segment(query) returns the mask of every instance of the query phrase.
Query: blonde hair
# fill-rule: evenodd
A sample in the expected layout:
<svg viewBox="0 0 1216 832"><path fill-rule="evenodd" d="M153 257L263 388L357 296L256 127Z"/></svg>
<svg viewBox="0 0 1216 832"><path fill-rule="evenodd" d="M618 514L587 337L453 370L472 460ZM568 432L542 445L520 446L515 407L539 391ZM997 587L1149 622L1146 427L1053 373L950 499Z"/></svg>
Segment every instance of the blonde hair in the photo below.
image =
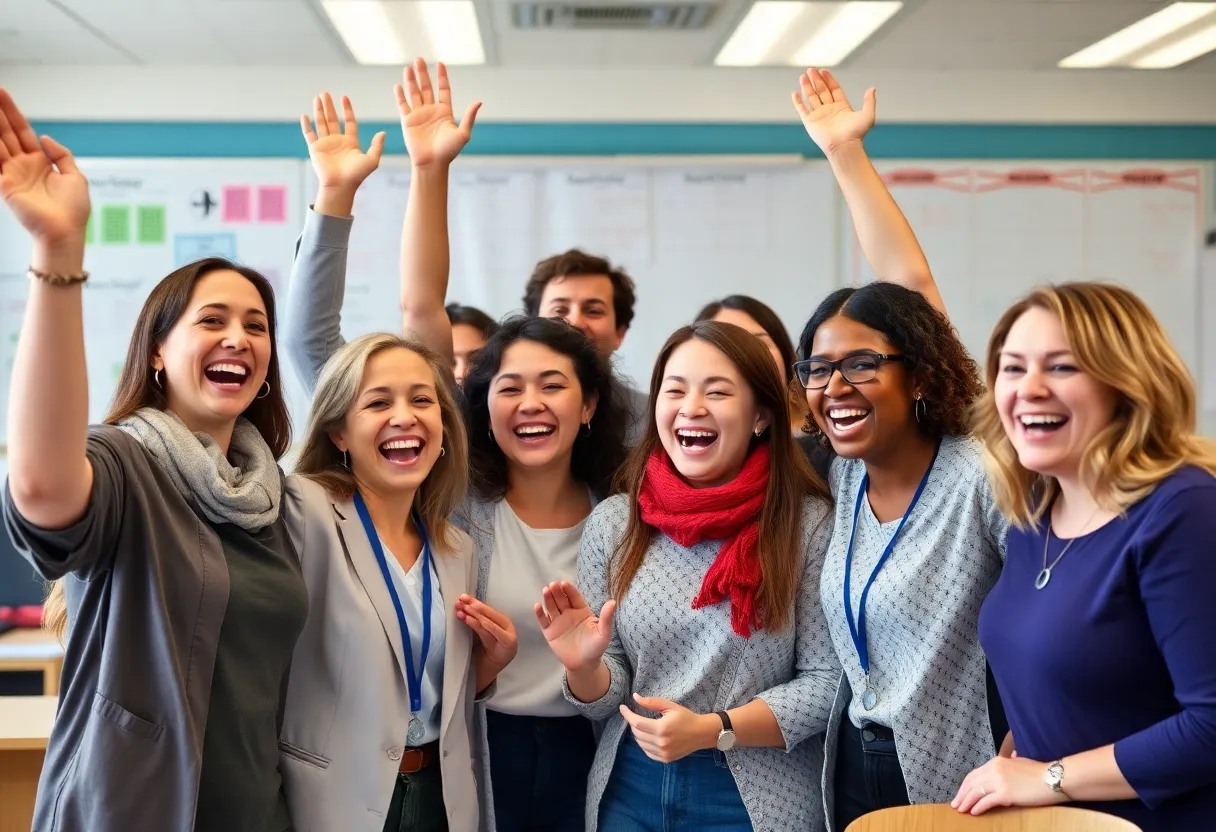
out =
<svg viewBox="0 0 1216 832"><path fill-rule="evenodd" d="M460 412L451 391L454 381L450 367L433 351L416 341L395 334L373 333L353 340L340 349L326 362L319 375L305 433L304 445L294 472L317 482L334 495L348 499L355 491L355 479L344 463L344 456L330 438L330 433L341 428L359 393L368 361L375 355L386 350L403 349L415 353L428 364L432 372L442 419L444 455L440 457L419 488L414 501L414 509L422 520L432 541L444 548L451 548L453 528L449 519L464 499L468 477L468 444Z"/></svg>
<svg viewBox="0 0 1216 832"><path fill-rule="evenodd" d="M985 368L987 391L974 408L975 434L985 446L984 460L999 508L1015 525L1026 528L1042 517L1059 491L1055 480L1023 468L1002 424L993 392L1000 365L1000 353L1015 322L1029 309L1040 308L1057 316L1078 367L1119 394L1114 418L1083 450L1081 474L1093 482L1100 504L1121 512L1146 496L1159 482L1183 466L1194 465L1216 475L1216 444L1196 434L1197 403L1193 379L1155 316L1137 295L1121 287L1100 283L1078 282L1038 288L1009 308L996 325L989 342Z"/></svg>

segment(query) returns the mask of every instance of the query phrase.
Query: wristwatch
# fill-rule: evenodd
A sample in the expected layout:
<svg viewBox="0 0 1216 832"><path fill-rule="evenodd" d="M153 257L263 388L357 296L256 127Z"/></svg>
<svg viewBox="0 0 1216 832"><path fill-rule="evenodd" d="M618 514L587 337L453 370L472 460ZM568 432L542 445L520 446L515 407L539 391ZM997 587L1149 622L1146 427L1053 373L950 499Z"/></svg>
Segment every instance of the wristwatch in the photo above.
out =
<svg viewBox="0 0 1216 832"><path fill-rule="evenodd" d="M717 750L724 752L731 750L736 745L736 736L730 719L725 711L719 711L715 713L721 720L723 726L717 738L716 745Z"/></svg>
<svg viewBox="0 0 1216 832"><path fill-rule="evenodd" d="M1062 786L1064 775L1064 767L1061 760L1057 760L1048 766L1044 779L1046 783L1054 792L1063 796L1068 797Z"/></svg>

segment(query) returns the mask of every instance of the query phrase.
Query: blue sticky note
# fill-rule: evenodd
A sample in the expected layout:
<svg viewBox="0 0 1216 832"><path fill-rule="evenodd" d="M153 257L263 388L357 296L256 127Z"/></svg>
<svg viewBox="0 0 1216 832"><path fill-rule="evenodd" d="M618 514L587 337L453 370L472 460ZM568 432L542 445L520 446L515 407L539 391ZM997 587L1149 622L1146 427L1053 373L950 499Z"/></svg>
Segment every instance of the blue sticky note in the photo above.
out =
<svg viewBox="0 0 1216 832"><path fill-rule="evenodd" d="M207 257L220 257L232 260L236 259L236 239L233 233L215 233L213 234L179 234L174 237L175 262L176 268Z"/></svg>

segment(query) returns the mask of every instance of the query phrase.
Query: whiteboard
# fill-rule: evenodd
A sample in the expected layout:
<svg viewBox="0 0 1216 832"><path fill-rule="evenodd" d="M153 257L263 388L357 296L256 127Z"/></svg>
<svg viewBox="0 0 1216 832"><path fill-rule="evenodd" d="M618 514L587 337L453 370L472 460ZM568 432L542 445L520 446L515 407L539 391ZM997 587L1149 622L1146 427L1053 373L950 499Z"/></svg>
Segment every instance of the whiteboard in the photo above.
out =
<svg viewBox="0 0 1216 832"><path fill-rule="evenodd" d="M921 242L953 321L969 351L982 363L992 328L1007 306L1036 286L1053 281L1098 280L1123 284L1149 303L1196 379L1201 378L1201 332L1216 330L1216 319L1202 324L1199 303L1199 266L1208 166L1198 163L1116 162L919 162L883 161L876 164ZM842 240L847 262L846 280L854 284L874 279L846 217Z"/></svg>
<svg viewBox="0 0 1216 832"><path fill-rule="evenodd" d="M224 256L260 271L282 292L290 272L294 242L302 223L301 167L298 160L155 160L83 158L77 161L89 179L92 207L84 266L92 274L82 293L91 424L102 420L108 410L140 309L155 284L179 266L209 255ZM0 346L4 370L0 379L0 438L6 437L9 384L16 343L28 293L29 238L9 211L0 211ZM293 374L285 373L294 424L302 425L307 399L296 389Z"/></svg>
<svg viewBox="0 0 1216 832"><path fill-rule="evenodd" d="M731 293L749 293L778 310L793 339L821 297L839 285L840 268L833 245L806 245L808 238L836 239L837 192L827 163L796 160L682 162L678 164L656 160L570 160L547 162L480 160L453 165L449 203L452 267L447 299L477 306L497 318L521 309L525 284L537 261L575 246L605 257L626 271L637 284L636 316L615 359L621 372L642 388L648 385L655 355L671 332L690 321L705 303ZM398 329L397 280L401 223L408 193L408 159L386 159L361 188L355 203L343 328L347 338L371 331ZM305 179L307 192L314 193L317 182L309 169Z"/></svg>

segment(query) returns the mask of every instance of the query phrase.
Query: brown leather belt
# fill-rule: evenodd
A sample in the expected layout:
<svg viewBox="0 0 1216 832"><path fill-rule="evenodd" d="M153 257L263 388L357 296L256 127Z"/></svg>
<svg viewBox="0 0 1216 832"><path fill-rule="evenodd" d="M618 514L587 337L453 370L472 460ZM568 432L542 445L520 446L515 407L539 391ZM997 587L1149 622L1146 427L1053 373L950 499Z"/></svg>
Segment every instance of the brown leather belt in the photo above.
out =
<svg viewBox="0 0 1216 832"><path fill-rule="evenodd" d="M415 748L404 748L399 769L400 773L409 774L416 773L432 765L439 759L439 744L437 740Z"/></svg>

